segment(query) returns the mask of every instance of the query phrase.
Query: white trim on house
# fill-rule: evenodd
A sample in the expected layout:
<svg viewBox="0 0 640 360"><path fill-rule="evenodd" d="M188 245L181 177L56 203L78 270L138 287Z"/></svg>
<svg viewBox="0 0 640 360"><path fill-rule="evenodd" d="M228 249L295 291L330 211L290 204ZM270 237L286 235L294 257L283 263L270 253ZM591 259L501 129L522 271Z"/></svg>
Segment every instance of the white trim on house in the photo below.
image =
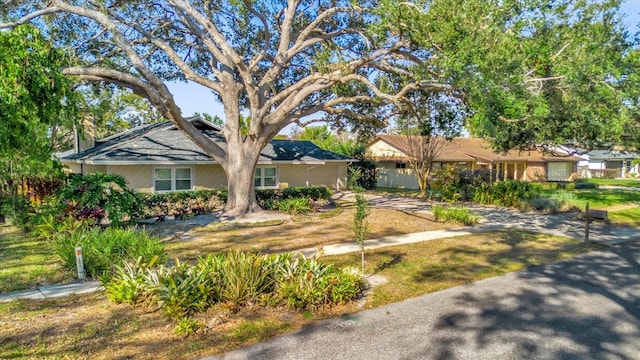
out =
<svg viewBox="0 0 640 360"><path fill-rule="evenodd" d="M260 164L255 167L254 173L254 178L253 178L255 189L278 189L280 185L279 177L280 173L278 166L265 166ZM265 169L275 169L275 174L271 176L267 176L265 173ZM274 178L274 185L265 185L265 179L271 179ZM256 172L260 172L259 181L260 179L260 185L256 184L257 176Z"/></svg>
<svg viewBox="0 0 640 360"><path fill-rule="evenodd" d="M161 165L152 167L152 193L162 193L180 191L191 191L195 189L195 168L192 166L164 166ZM170 169L170 179L156 179L156 169ZM188 179L184 178L178 179L176 173L177 169L189 169L190 173L190 178ZM156 187L157 185L156 181L170 181L170 185L171 189L167 190L157 190ZM185 180L189 180L189 188L181 189L177 189L177 181L183 181Z"/></svg>

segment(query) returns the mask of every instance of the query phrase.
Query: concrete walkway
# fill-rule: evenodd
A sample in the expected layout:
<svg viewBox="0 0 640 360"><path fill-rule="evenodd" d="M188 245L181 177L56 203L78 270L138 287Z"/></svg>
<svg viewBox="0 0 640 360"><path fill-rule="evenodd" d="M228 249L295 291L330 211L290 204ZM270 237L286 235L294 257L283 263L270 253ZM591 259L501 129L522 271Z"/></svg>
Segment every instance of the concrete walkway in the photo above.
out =
<svg viewBox="0 0 640 360"><path fill-rule="evenodd" d="M21 299L40 300L38 299L57 298L77 294L82 294L94 292L102 288L100 282L94 281L88 282L77 282L65 284L60 284L41 286L32 290L27 290L5 293L0 293L0 302L6 302Z"/></svg>

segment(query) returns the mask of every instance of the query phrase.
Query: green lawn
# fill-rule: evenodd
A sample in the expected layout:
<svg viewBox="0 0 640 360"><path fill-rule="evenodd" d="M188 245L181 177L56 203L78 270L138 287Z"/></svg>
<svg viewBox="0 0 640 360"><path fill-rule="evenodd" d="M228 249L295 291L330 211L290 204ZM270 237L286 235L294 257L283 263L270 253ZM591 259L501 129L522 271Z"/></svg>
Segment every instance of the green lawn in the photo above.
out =
<svg viewBox="0 0 640 360"><path fill-rule="evenodd" d="M586 245L579 240L533 233L515 229L455 238L442 239L395 247L383 248L366 252L366 273L384 276L388 282L373 289L373 295L367 299L366 308L376 307L428 293L500 275L537 265L568 258L603 246L594 244ZM358 266L359 258L357 254L347 254L336 256L328 256L321 259L341 266L346 265Z"/></svg>
<svg viewBox="0 0 640 360"><path fill-rule="evenodd" d="M615 224L633 226L640 227L640 207L636 207L636 208L624 210L608 212L608 216L610 221Z"/></svg>
<svg viewBox="0 0 640 360"><path fill-rule="evenodd" d="M640 191L612 189L577 189L575 190L543 190L541 196L545 197L556 198L563 201L567 204L576 206L582 210L584 210L587 200L591 208L595 208L608 207L622 204L640 202Z"/></svg>
<svg viewBox="0 0 640 360"><path fill-rule="evenodd" d="M22 234L18 228L0 225L0 292L4 292L35 288L40 285L59 283L73 279L73 275L63 269L62 264L52 252L50 244L46 242L27 235Z"/></svg>
<svg viewBox="0 0 640 360"><path fill-rule="evenodd" d="M640 180L636 179L605 179L595 178L587 179L587 182L596 184L601 185L616 186L631 187L640 188Z"/></svg>

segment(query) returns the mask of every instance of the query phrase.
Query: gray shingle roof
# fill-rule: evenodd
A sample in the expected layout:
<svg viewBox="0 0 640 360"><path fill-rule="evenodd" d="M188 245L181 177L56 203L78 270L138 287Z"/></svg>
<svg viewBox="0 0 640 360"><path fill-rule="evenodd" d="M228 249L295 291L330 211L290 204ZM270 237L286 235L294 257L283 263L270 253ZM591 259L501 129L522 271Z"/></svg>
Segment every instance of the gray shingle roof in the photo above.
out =
<svg viewBox="0 0 640 360"><path fill-rule="evenodd" d="M621 151L609 150L592 150L587 153L590 159L594 160L599 159L621 159L619 160L626 159L633 159L640 158L640 155L634 152Z"/></svg>
<svg viewBox="0 0 640 360"><path fill-rule="evenodd" d="M182 162L195 163L215 162L170 122L164 122L142 126L98 141L95 147L79 153L66 152L59 155L59 159L63 162L75 162L95 164L142 163L178 163ZM329 161L355 161L354 159L324 150L309 141L281 140L274 140L262 150L259 163L282 162L295 162L318 163ZM224 143L224 139L219 133L219 128L203 125L208 123L200 123L199 127L208 136L217 142Z"/></svg>

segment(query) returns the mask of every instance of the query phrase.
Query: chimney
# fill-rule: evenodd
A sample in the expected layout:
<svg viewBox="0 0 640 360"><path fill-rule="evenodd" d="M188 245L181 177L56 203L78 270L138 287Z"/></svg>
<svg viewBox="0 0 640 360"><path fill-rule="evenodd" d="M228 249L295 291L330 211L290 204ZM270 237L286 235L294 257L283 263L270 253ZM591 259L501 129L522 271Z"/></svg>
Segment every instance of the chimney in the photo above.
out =
<svg viewBox="0 0 640 360"><path fill-rule="evenodd" d="M87 115L84 119L80 129L76 126L75 137L74 151L78 153L94 147L95 145L96 131L95 122L93 118Z"/></svg>

